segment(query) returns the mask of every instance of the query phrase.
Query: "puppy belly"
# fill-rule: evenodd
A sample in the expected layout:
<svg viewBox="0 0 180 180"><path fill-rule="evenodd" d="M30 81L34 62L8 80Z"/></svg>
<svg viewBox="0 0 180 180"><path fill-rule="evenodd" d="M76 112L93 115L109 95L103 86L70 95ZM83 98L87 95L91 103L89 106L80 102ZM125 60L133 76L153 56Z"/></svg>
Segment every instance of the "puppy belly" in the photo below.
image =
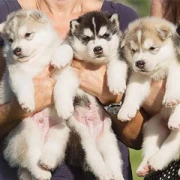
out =
<svg viewBox="0 0 180 180"><path fill-rule="evenodd" d="M103 114L103 111L100 106L96 105L90 105L87 107L79 107L75 110L73 115L76 119L78 121L84 124L88 128L89 132L93 138L94 136L95 140L101 133L103 131L104 123L105 118Z"/></svg>
<svg viewBox="0 0 180 180"><path fill-rule="evenodd" d="M50 116L47 109L40 111L36 113L32 116L32 119L42 131L43 134L43 138L44 140L49 130L50 126L50 119L49 115Z"/></svg>

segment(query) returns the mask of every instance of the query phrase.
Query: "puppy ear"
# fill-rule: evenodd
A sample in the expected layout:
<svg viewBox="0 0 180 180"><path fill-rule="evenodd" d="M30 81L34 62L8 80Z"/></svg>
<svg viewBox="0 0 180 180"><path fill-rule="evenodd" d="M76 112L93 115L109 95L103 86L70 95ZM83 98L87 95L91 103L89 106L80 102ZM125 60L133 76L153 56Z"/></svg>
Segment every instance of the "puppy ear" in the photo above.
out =
<svg viewBox="0 0 180 180"><path fill-rule="evenodd" d="M125 45L126 41L126 37L127 29L123 34L122 32L121 39L120 46L122 49Z"/></svg>
<svg viewBox="0 0 180 180"><path fill-rule="evenodd" d="M125 45L125 39L122 39L121 43L120 41L120 46L122 49Z"/></svg>
<svg viewBox="0 0 180 180"><path fill-rule="evenodd" d="M2 34L5 24L5 22L4 22L0 24L0 31Z"/></svg>
<svg viewBox="0 0 180 180"><path fill-rule="evenodd" d="M176 32L180 37L180 24L179 24L176 30Z"/></svg>
<svg viewBox="0 0 180 180"><path fill-rule="evenodd" d="M46 21L45 15L42 13L38 11L33 11L30 13L30 17L31 17L36 21L40 22L41 23L45 23Z"/></svg>
<svg viewBox="0 0 180 180"><path fill-rule="evenodd" d="M168 37L172 37L172 31L166 26L161 26L156 28L157 32L161 39L162 38L164 40L170 38Z"/></svg>
<svg viewBox="0 0 180 180"><path fill-rule="evenodd" d="M79 22L77 20L73 20L71 21L70 22L70 29L73 34L74 32L79 25Z"/></svg>
<svg viewBox="0 0 180 180"><path fill-rule="evenodd" d="M110 16L109 20L119 28L119 18L118 14L114 14Z"/></svg>

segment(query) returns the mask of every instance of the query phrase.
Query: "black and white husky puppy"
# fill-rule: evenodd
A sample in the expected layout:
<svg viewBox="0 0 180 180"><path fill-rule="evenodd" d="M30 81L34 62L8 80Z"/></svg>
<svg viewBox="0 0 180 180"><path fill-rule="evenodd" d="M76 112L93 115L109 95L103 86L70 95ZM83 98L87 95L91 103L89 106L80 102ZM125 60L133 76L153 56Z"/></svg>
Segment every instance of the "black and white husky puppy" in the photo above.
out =
<svg viewBox="0 0 180 180"><path fill-rule="evenodd" d="M93 173L98 180L123 180L121 155L119 151L116 137L111 128L111 119L105 112L98 102L96 98L79 89L74 101L74 112L72 117L68 119L68 125L71 130L71 134L67 152L67 157L73 165L81 164L85 172L89 171ZM95 65L106 64L107 66L107 80L110 91L115 94L123 93L126 87L127 65L121 57L119 47L120 47L121 33L119 27L118 14L109 15L101 12L89 12L75 20L71 21L69 34L67 39L74 51L75 58L91 63Z"/></svg>

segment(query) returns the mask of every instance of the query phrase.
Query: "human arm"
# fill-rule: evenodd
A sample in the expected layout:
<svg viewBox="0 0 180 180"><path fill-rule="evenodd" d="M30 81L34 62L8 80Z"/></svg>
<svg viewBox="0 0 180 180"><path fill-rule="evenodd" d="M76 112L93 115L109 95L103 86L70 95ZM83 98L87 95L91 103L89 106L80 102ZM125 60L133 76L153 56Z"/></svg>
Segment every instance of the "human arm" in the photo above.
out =
<svg viewBox="0 0 180 180"><path fill-rule="evenodd" d="M152 16L161 17L159 18L163 17L163 10L162 3L163 5L163 0L152 0L151 2L150 15Z"/></svg>

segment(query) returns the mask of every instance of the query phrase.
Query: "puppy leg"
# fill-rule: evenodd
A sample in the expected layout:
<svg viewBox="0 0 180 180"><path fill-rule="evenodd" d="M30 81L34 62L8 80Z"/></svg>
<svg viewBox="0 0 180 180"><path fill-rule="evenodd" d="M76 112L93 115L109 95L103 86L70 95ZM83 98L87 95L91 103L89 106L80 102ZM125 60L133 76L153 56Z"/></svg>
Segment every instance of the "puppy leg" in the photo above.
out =
<svg viewBox="0 0 180 180"><path fill-rule="evenodd" d="M27 146L26 160L26 168L30 171L32 175L35 179L50 180L51 178L51 174L50 172L45 170L40 166L39 161L41 156L43 144L44 143L44 139L42 131L37 125L36 122L32 123L34 121L30 118L29 117L29 121L32 121L28 123L28 127L26 128L30 128L27 132L26 134Z"/></svg>
<svg viewBox="0 0 180 180"><path fill-rule="evenodd" d="M115 61L110 61L108 65L107 72L107 81L110 92L111 92L116 95L121 94L119 93L124 93L124 92L126 88L127 71L127 65L125 61L121 60L113 60ZM120 73L120 74L118 73L119 71Z"/></svg>
<svg viewBox="0 0 180 180"><path fill-rule="evenodd" d="M123 104L118 113L118 119L122 121L130 121L136 114L142 104L147 97L149 93L150 87L150 82L151 82L149 78L136 73L133 73L130 79L130 81L127 87L125 99Z"/></svg>
<svg viewBox="0 0 180 180"><path fill-rule="evenodd" d="M111 171L105 163L102 157L102 156L98 150L95 141L91 135L90 136L89 130L85 125L79 122L73 117L72 116L69 120L69 125L77 131L81 138L81 143L86 155L85 154L86 159L85 159L93 174L100 180L112 180L114 179L112 171Z"/></svg>
<svg viewBox="0 0 180 180"><path fill-rule="evenodd" d="M65 155L65 151L67 143L69 136L69 129L64 122L60 122L58 125L52 126L49 130L48 134L46 138L46 141L43 148L42 153L40 160L40 163L42 167L48 170L54 170L64 159Z"/></svg>
<svg viewBox="0 0 180 180"><path fill-rule="evenodd" d="M39 128L34 120L30 118L26 118L9 134L6 140L7 140L8 144L3 153L5 158L9 163L12 167L18 166L26 168L36 179L49 180L51 177L51 173L42 169L39 164L40 154L41 156L41 151L43 143L43 134L41 130Z"/></svg>
<svg viewBox="0 0 180 180"><path fill-rule="evenodd" d="M143 176L149 173L150 169L148 162L149 158L159 151L159 149L162 143L167 136L168 134L168 132L162 124L162 118L160 114L157 114L150 119L145 126L144 131L144 141L142 146L143 148L143 159L136 172L138 175L139 176ZM160 159L157 160L160 161Z"/></svg>
<svg viewBox="0 0 180 180"><path fill-rule="evenodd" d="M71 64L73 57L73 51L71 47L72 46L70 46L67 44L63 44L59 46L54 54L53 58L52 59L51 65L54 66L54 67L59 69L68 65L69 64Z"/></svg>
<svg viewBox="0 0 180 180"><path fill-rule="evenodd" d="M179 85L178 80L180 77L180 63L175 60L175 62L170 66L167 79L166 84L166 89L164 97L163 102L162 102L164 106L168 107L172 107L178 104L179 102L180 104L180 83Z"/></svg>
<svg viewBox="0 0 180 180"><path fill-rule="evenodd" d="M150 165L152 169L158 171L156 170L161 170L167 166L172 160L177 160L175 159L179 158L180 140L180 131L178 130L173 130L175 131L171 131L170 135L168 137L163 143L159 151L148 160L148 164Z"/></svg>
<svg viewBox="0 0 180 180"><path fill-rule="evenodd" d="M180 129L180 118L179 120L180 116L180 105L179 103L176 107L172 108L171 109L172 113L169 119L168 123L168 127L173 130L177 130Z"/></svg>
<svg viewBox="0 0 180 180"><path fill-rule="evenodd" d="M31 112L35 110L34 93L34 87L33 82L31 77L24 75L26 74L24 71L24 74L20 68L19 72L13 73L9 73L9 77L10 85L12 90L15 94L17 97L19 103L24 110L28 112Z"/></svg>
<svg viewBox="0 0 180 180"><path fill-rule="evenodd" d="M48 171L47 171L40 167L39 161L41 156L41 151L42 151L40 147L38 145L34 145L37 143L33 143L33 148L29 148L29 152L27 153L27 157L29 161L27 165L27 168L36 179L49 180L51 179L51 173Z"/></svg>
<svg viewBox="0 0 180 180"><path fill-rule="evenodd" d="M73 101L76 94L79 86L79 82L77 77L75 73L72 71L71 67L66 67L68 68L63 69L62 73L61 71L57 78L57 81L54 88L54 97L55 105L57 112L58 116L62 118L63 119L68 119L72 114L74 110Z"/></svg>
<svg viewBox="0 0 180 180"><path fill-rule="evenodd" d="M109 117L106 117L105 121L104 119L104 128L102 133L98 139L97 144L99 151L101 152L105 162L109 168L110 168L113 173L114 179L117 180L124 180L122 173L122 164L121 154L120 154L117 142L117 140L111 128L111 120Z"/></svg>

